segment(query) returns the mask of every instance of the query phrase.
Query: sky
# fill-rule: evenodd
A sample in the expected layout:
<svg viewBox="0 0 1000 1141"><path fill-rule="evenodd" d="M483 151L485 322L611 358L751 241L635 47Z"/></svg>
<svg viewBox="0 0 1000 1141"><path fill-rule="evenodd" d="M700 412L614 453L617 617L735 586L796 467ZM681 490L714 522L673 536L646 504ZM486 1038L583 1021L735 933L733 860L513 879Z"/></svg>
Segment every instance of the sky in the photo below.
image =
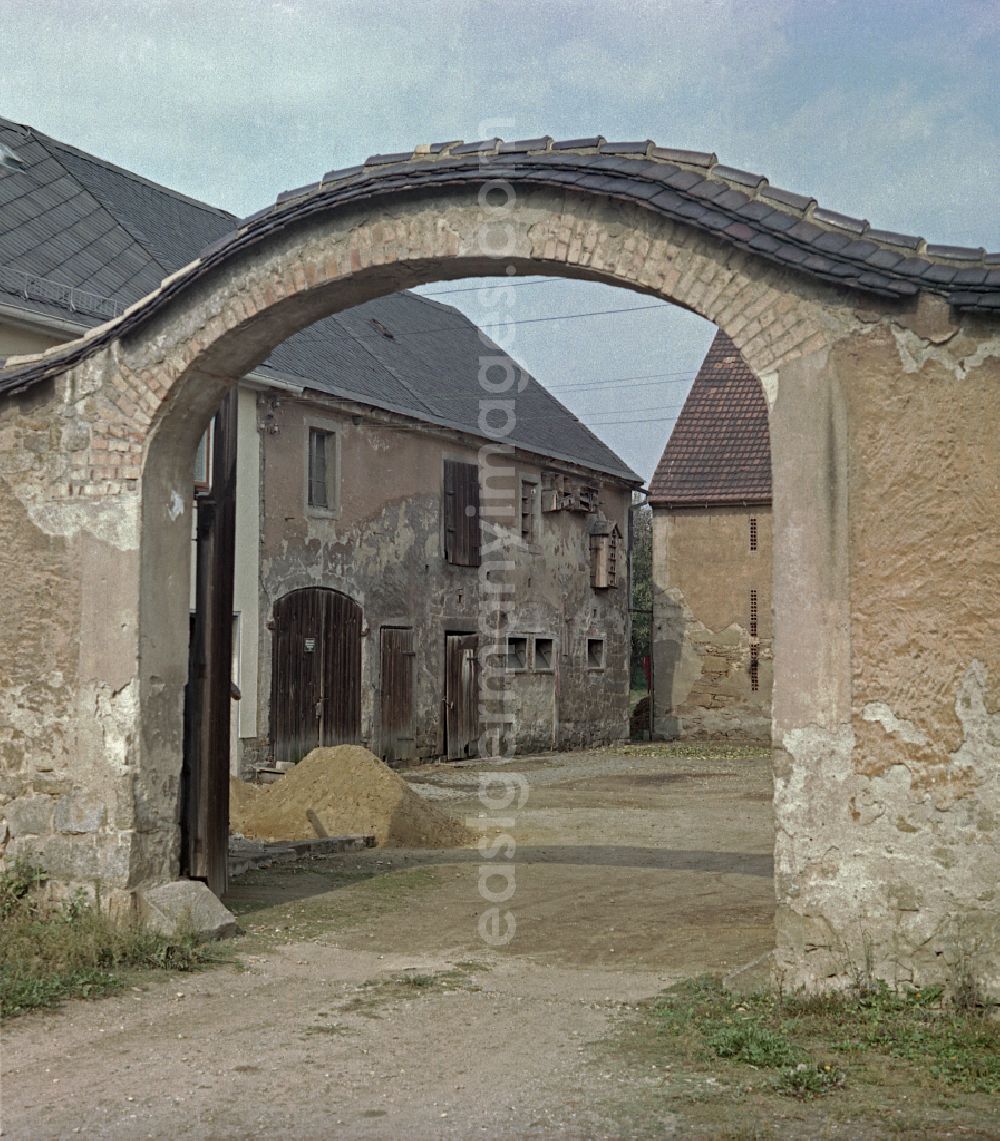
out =
<svg viewBox="0 0 1000 1141"><path fill-rule="evenodd" d="M811 195L825 206L934 241L1000 249L1000 0L449 0L16 0L0 0L0 113L195 197L245 216L268 203L281 191L376 154L441 139L593 135L715 152L722 162L766 175L773 184ZM714 334L709 323L668 305L580 318L576 315L649 304L649 298L590 283L549 280L518 286L512 319L563 318L517 326L511 352L645 478L651 474L688 385ZM471 283L449 282L424 288L483 321L491 310Z"/></svg>

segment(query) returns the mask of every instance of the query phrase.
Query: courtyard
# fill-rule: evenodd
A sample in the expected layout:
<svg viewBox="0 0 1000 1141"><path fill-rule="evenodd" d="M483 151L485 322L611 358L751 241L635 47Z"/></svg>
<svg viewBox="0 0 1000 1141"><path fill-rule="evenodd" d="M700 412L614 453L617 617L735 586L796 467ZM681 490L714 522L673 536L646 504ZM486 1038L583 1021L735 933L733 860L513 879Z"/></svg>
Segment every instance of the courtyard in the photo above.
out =
<svg viewBox="0 0 1000 1141"><path fill-rule="evenodd" d="M506 947L489 947L480 936L480 851L375 849L273 866L236 879L227 900L245 932L230 945L235 961L201 973L142 982L114 997L17 1019L5 1030L4 1125L7 1136L232 1137L273 1133L294 1137L567 1136L618 1136L613 1102L622 1082L595 1061L594 1044L607 1036L622 1013L687 975L730 970L769 951L772 935L770 760L761 748L633 746L629 748L521 758L511 767L527 779L528 799L517 811L488 811L489 828L512 816L514 894L504 906L516 916L516 934ZM410 782L457 816L479 816L481 763L412 769Z"/></svg>

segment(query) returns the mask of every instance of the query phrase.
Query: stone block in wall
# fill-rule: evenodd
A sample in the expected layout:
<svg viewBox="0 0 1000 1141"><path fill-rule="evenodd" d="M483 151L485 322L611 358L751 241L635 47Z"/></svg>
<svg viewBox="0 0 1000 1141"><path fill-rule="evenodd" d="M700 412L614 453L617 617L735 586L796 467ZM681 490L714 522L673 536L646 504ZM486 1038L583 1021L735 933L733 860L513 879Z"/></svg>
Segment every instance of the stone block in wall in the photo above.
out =
<svg viewBox="0 0 1000 1141"><path fill-rule="evenodd" d="M53 797L61 796L74 791L74 782L71 777L54 771L42 771L34 773L31 777L32 790L36 793L44 793Z"/></svg>
<svg viewBox="0 0 1000 1141"><path fill-rule="evenodd" d="M131 857L131 837L128 833L84 834L53 834L16 837L7 845L6 860L23 860L41 866L51 878L66 883L86 883L104 885L110 888L120 888L128 883Z"/></svg>
<svg viewBox="0 0 1000 1141"><path fill-rule="evenodd" d="M43 795L30 795L16 798L5 807L4 812L9 830L14 837L30 835L47 835L53 831L53 798Z"/></svg>
<svg viewBox="0 0 1000 1141"><path fill-rule="evenodd" d="M60 798L55 805L53 824L55 832L77 834L98 832L105 822L106 812L104 803L96 797L81 791L74 791Z"/></svg>

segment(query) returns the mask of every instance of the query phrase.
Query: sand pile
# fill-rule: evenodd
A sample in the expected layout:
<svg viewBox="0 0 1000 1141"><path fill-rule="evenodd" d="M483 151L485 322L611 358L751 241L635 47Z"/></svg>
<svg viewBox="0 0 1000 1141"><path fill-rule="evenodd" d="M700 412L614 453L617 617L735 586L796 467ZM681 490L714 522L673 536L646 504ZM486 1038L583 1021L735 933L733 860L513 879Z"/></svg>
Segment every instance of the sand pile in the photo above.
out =
<svg viewBox="0 0 1000 1141"><path fill-rule="evenodd" d="M453 847L472 843L475 837L463 823L421 797L397 774L365 748L358 746L316 748L276 783L258 787L231 780L230 805L231 829L249 838L265 840L313 839L318 836L375 835L377 843L407 847Z"/></svg>

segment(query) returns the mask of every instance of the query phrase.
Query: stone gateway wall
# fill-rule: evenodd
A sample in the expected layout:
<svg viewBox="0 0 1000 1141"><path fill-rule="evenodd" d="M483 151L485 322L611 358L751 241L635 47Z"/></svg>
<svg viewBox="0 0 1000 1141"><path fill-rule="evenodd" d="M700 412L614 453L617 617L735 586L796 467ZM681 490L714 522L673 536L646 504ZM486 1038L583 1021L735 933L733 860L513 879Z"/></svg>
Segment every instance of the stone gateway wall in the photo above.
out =
<svg viewBox="0 0 1000 1141"><path fill-rule="evenodd" d="M74 345L0 374L0 565L10 620L0 627L4 858L34 850L68 881L98 882L123 895L177 875L177 797L186 642L189 529L186 502L194 445L223 392L286 336L325 314L416 283L480 274L562 274L631 287L688 307L723 328L760 379L770 405L774 496L774 685L777 970L786 986L842 986L864 972L895 981L951 984L967 968L985 989L1000 995L1000 846L1000 624L996 521L1000 516L1000 271L997 258L869 229L713 160L638 144L533 140L501 151L499 142L384 157L286 196L121 318ZM514 194L479 194L499 174Z"/></svg>

